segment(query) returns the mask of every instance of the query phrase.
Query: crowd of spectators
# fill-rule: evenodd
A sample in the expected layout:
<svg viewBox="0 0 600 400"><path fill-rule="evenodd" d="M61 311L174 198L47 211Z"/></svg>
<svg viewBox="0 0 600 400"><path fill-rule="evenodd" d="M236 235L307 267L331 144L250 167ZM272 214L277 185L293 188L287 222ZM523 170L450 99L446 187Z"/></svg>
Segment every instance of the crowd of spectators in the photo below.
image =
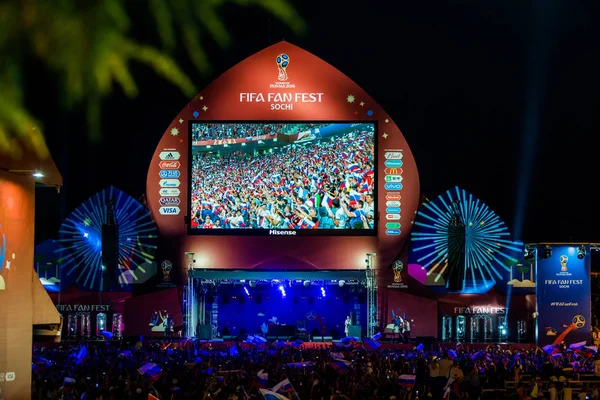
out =
<svg viewBox="0 0 600 400"><path fill-rule="evenodd" d="M242 123L199 123L192 125L192 138L194 142L200 141L233 139L240 138L255 137L265 135L276 136L286 124Z"/></svg>
<svg viewBox="0 0 600 400"><path fill-rule="evenodd" d="M451 349L434 348L428 351L421 346L408 350L374 348L358 342L330 346L320 345L307 348L301 343L249 344L245 342L200 344L185 341L178 343L109 343L47 346L33 348L33 399L145 399L151 394L161 399L261 399L260 388L275 389L291 399L316 400L363 400L468 398L473 399L503 398L598 399L598 386L595 382L600 374L600 359L592 354L591 348L573 350L563 347L550 350L491 347L478 350L462 346ZM289 384L277 385L287 379ZM153 366L149 375L147 365Z"/></svg>
<svg viewBox="0 0 600 400"><path fill-rule="evenodd" d="M202 229L370 229L374 228L374 133L361 130L300 144L277 147L261 153L236 152L225 154L205 152L194 155L192 166L192 194L191 211L193 228Z"/></svg>

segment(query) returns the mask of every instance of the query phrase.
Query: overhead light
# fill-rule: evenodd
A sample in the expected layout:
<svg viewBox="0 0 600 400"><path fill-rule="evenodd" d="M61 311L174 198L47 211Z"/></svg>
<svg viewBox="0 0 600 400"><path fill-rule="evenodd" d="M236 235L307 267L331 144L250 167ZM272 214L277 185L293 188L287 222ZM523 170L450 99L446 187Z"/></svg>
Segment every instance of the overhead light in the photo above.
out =
<svg viewBox="0 0 600 400"><path fill-rule="evenodd" d="M523 259L526 261L534 261L535 259L535 255L536 251L535 246L531 246L530 245L526 246Z"/></svg>
<svg viewBox="0 0 600 400"><path fill-rule="evenodd" d="M38 171L37 171L33 173L33 177L38 178L43 178L44 176L44 174Z"/></svg>
<svg viewBox="0 0 600 400"><path fill-rule="evenodd" d="M578 248L578 252L577 257L579 259L584 259L586 255L586 249L584 245L580 245Z"/></svg>
<svg viewBox="0 0 600 400"><path fill-rule="evenodd" d="M547 259L548 257L549 259L552 255L552 247L550 245L546 245L544 249L543 257Z"/></svg>

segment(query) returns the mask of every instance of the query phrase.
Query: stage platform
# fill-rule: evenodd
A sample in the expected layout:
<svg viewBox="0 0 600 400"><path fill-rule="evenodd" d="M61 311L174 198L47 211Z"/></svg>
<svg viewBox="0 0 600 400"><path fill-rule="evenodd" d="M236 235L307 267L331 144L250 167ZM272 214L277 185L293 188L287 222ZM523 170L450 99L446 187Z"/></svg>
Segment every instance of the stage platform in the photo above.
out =
<svg viewBox="0 0 600 400"><path fill-rule="evenodd" d="M499 346L504 349L513 348L528 350L534 350L537 346L531 343L462 343L461 345L470 350L481 350L491 346ZM328 349L343 346L341 341L335 340L336 341L318 342L304 342L300 345L300 349ZM197 340L196 343L200 344L201 348L221 347L219 346L227 347L233 345L238 342L233 341L211 340ZM402 351L414 349L419 343L404 344L400 343L384 343L381 343L380 349L387 350L398 350ZM439 346L444 349L455 349L458 343L439 343ZM244 346L252 347L252 345L245 342L239 342ZM283 342L287 345L293 345L292 342ZM436 349L438 344L434 345Z"/></svg>

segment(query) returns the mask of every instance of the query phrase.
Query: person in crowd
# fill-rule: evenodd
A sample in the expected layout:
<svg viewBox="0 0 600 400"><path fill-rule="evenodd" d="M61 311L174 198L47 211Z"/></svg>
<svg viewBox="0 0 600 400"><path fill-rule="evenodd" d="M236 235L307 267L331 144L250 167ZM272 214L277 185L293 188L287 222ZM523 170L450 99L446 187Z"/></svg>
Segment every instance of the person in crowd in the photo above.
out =
<svg viewBox="0 0 600 400"><path fill-rule="evenodd" d="M260 388L273 388L287 378L295 392L284 394L291 399L316 400L331 398L387 400L391 398L411 400L419 393L419 399L465 398L478 399L484 389L502 388L502 393L522 398L561 397L559 383L566 384L562 399L598 398L597 384L582 384L593 376L593 356L587 351L569 351L548 354L541 350L512 347L489 346L485 349L470 349L465 346L439 346L430 350L386 348L375 350L359 341L347 344L293 343L258 343L236 342L203 343L183 340L174 342L148 340L144 343L115 342L35 345L33 351L32 391L34 399L147 399L149 394L164 399L198 398L207 400L260 399ZM497 365L506 364L504 371L509 371L518 362L522 369L522 381L512 382L514 389L506 389L511 377L508 373L499 374ZM579 370L568 380L560 374L565 361L581 363ZM553 366L551 378L543 379L540 373L547 360ZM406 376L413 377L414 385L407 385ZM445 381L439 386L434 382L440 378Z"/></svg>

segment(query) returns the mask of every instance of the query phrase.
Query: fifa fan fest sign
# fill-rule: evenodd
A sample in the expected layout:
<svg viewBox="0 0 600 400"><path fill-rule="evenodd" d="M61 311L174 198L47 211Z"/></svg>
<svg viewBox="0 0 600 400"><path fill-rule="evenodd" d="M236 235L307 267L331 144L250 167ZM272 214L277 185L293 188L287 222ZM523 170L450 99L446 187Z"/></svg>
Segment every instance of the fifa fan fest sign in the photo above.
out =
<svg viewBox="0 0 600 400"><path fill-rule="evenodd" d="M391 269L394 262L406 263L403 249L419 204L420 188L415 160L400 130L385 111L361 88L337 69L310 53L287 42L280 42L257 53L225 72L184 107L167 128L151 161L147 181L148 206L157 224L175 265L185 265L184 252L194 252L197 268L227 268L364 269L366 254L377 253L376 268L389 270L386 284L398 284L398 271Z"/></svg>
<svg viewBox="0 0 600 400"><path fill-rule="evenodd" d="M537 252L537 306L538 310L537 327L537 340L539 345L558 344L563 342L568 345L591 340L591 280L589 246L585 246L582 250L575 246L558 245L549 247L539 246Z"/></svg>

